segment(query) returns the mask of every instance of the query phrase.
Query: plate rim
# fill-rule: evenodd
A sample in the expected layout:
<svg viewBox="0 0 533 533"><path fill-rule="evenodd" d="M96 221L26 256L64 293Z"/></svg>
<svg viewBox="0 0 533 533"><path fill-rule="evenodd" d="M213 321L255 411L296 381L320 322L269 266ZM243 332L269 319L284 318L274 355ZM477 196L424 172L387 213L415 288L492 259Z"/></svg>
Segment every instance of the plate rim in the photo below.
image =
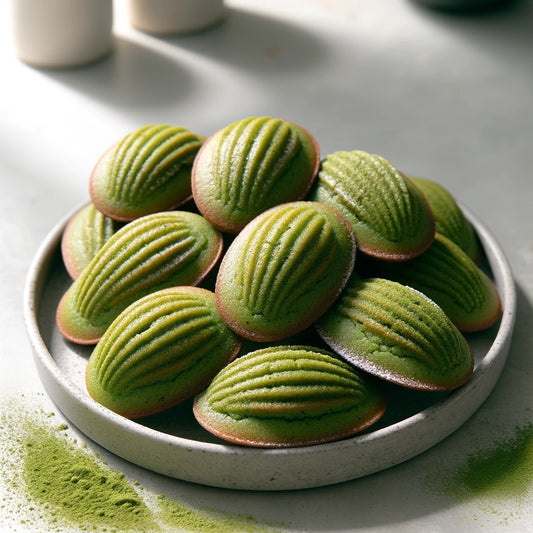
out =
<svg viewBox="0 0 533 533"><path fill-rule="evenodd" d="M58 408L80 431L115 455L155 472L187 481L219 487L246 490L291 490L329 485L362 477L393 466L422 453L458 429L483 403L494 387L505 365L514 328L516 311L516 287L509 263L502 249L489 229L461 203L461 208L474 227L484 249L502 300L503 312L494 340L469 381L442 400L402 420L380 429L338 441L311 446L279 449L262 449L199 441L161 432L125 418L102 406L87 396L61 372L42 337L38 322L39 305L37 301L48 273L48 267L58 248L64 227L79 207L66 214L49 232L37 250L27 274L24 290L24 320L38 373L46 391ZM419 434L425 421L433 421L445 412L453 417L449 424L428 436L421 433L416 447L408 446L404 435L409 432ZM395 436L398 445L390 450L395 453L384 460L371 452L377 441L386 445ZM469 409L461 413L454 411L468 393L473 393ZM204 468L189 468L181 462L195 457L202 458ZM133 435L148 453L140 453L125 441ZM365 460L365 464L353 465L353 459ZM295 464L295 472L287 473L285 469ZM250 466L250 458L257 462L256 467ZM327 461L329 468L325 467L322 461Z"/></svg>

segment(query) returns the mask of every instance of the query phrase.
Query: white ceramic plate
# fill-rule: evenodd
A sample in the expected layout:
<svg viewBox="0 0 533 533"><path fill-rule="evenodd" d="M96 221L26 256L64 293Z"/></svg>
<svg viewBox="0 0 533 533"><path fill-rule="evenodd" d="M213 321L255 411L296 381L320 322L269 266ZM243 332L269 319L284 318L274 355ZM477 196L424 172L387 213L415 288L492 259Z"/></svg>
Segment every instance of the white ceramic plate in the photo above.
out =
<svg viewBox="0 0 533 533"><path fill-rule="evenodd" d="M53 229L39 249L28 275L24 301L25 320L38 371L45 388L53 401L69 420L90 438L120 457L153 471L184 480L220 487L251 490L285 490L322 486L358 478L394 466L428 449L455 431L478 409L496 384L506 361L514 325L516 302L515 286L508 263L500 247L486 227L465 210L478 233L486 255L486 267L493 278L503 300L503 317L497 325L484 332L467 336L476 360L473 378L460 388L450 393L436 393L409 391L395 386L389 386L389 406L384 418L361 435L331 443L307 447L276 450L250 448L227 444L206 432L194 420L189 402L163 413L137 421L125 419L93 401L87 394L84 383L84 371L90 348L77 346L64 340L55 327L55 310L60 297L71 282L63 266L60 253L60 237L70 214Z"/></svg>

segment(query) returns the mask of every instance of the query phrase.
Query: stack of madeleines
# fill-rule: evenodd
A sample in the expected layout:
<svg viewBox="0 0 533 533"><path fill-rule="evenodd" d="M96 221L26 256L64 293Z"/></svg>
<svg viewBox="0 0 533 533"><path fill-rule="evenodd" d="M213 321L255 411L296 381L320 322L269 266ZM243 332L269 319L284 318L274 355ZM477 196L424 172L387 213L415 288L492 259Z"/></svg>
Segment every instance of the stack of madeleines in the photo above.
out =
<svg viewBox="0 0 533 533"><path fill-rule="evenodd" d="M154 414L190 399L195 418L207 431L229 442L258 447L304 446L344 438L366 429L382 416L387 404L385 384L427 391L447 391L461 386L473 375L474 359L464 333L490 328L503 312L497 289L479 266L481 251L474 229L448 191L432 180L407 176L383 157L360 150L334 152L321 159L317 142L307 130L283 119L251 117L233 122L207 138L181 127L150 124L129 133L103 154L90 175L90 202L73 215L64 231L61 246L65 266L73 281L58 304L56 320L60 334L73 343L94 345L85 371L89 396L110 410L132 419Z"/></svg>

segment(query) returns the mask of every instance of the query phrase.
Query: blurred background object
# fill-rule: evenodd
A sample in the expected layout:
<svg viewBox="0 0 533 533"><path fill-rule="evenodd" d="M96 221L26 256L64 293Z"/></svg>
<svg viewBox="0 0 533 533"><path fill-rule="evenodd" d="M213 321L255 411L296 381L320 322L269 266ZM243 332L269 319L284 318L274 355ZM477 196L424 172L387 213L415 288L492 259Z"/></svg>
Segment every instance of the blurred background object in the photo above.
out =
<svg viewBox="0 0 533 533"><path fill-rule="evenodd" d="M13 36L16 53L22 61L40 67L70 67L89 63L106 55L112 48L113 4L111 0L12 0L11 7L13 26Z"/></svg>
<svg viewBox="0 0 533 533"><path fill-rule="evenodd" d="M144 32L152 34L172 34L187 33L202 30L209 27L219 21L224 13L224 5L223 0L128 0L128 5L131 23L134 27Z"/></svg>
<svg viewBox="0 0 533 533"><path fill-rule="evenodd" d="M452 11L476 11L499 7L513 0L415 0L416 2L433 8Z"/></svg>

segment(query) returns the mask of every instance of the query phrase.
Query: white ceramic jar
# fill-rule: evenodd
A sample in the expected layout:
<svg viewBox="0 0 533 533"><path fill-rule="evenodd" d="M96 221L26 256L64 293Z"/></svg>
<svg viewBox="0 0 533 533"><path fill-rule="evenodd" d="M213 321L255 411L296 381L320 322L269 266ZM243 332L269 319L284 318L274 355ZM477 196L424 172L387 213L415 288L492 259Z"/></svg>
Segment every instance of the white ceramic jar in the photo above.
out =
<svg viewBox="0 0 533 533"><path fill-rule="evenodd" d="M136 28L144 32L157 35L190 33L208 28L220 20L224 13L224 5L223 0L128 0L128 7L131 24Z"/></svg>
<svg viewBox="0 0 533 533"><path fill-rule="evenodd" d="M11 0L12 27L15 50L21 60L34 66L56 68L77 66L91 62L107 54L112 47L113 0Z"/></svg>

